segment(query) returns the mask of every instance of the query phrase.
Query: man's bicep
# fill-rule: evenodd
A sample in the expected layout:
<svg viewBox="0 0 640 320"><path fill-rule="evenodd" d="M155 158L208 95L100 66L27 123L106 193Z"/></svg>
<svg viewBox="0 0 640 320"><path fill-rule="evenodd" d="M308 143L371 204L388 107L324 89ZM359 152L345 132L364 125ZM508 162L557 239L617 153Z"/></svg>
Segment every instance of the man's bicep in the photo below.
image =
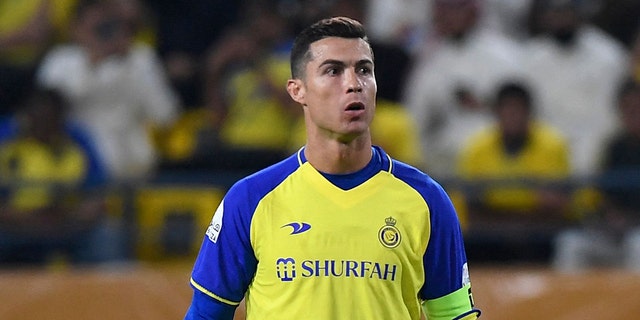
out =
<svg viewBox="0 0 640 320"><path fill-rule="evenodd" d="M431 216L431 233L428 246L424 256L425 283L420 293L421 298L426 300L423 306L429 320L438 319L476 319L481 311L475 309L471 293L471 285L462 233L457 214L449 197L442 187L438 186L428 199Z"/></svg>
<svg viewBox="0 0 640 320"><path fill-rule="evenodd" d="M459 221L451 200L440 186L429 200L431 227L431 233L423 260L425 275L425 283L420 293L420 297L425 300L433 299L447 295L461 288L470 281L467 265L465 248Z"/></svg>
<svg viewBox="0 0 640 320"><path fill-rule="evenodd" d="M249 237L251 213L239 203L237 192L232 192L227 194L214 215L211 223L206 232L203 243L195 263L192 275L192 285L204 293L209 292L223 302L227 301L237 304L244 296L245 292L255 273L257 263Z"/></svg>

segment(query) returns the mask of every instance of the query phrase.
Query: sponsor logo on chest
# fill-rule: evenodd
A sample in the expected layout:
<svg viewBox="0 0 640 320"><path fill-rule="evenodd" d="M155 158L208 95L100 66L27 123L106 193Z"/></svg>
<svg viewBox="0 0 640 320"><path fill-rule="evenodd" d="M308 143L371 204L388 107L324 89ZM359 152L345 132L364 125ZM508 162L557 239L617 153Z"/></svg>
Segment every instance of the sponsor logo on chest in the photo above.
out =
<svg viewBox="0 0 640 320"><path fill-rule="evenodd" d="M312 278L360 278L373 279L383 281L395 281L398 275L400 266L392 263L369 260L345 259L298 259L292 255L287 257L279 257L275 259L275 269L276 277L283 282L291 282L297 279ZM392 249L398 247L401 241L401 233L395 225L397 221L392 217L388 217L378 231L377 236L379 242L385 249ZM308 231L312 230L312 225L305 222L290 222L281 227L290 231L290 236L297 236ZM306 236L313 237L313 232L308 232Z"/></svg>

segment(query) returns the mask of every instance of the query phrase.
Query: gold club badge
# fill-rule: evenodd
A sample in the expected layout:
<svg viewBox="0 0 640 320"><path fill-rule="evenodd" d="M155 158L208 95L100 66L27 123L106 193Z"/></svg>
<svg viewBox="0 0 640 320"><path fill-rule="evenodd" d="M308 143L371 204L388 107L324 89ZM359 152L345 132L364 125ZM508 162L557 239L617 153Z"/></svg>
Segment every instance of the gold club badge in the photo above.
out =
<svg viewBox="0 0 640 320"><path fill-rule="evenodd" d="M401 240L401 236L399 230L395 226L397 220L390 216L385 219L385 225L379 230L378 235L379 240L382 244L384 246L388 248L394 248L399 245Z"/></svg>

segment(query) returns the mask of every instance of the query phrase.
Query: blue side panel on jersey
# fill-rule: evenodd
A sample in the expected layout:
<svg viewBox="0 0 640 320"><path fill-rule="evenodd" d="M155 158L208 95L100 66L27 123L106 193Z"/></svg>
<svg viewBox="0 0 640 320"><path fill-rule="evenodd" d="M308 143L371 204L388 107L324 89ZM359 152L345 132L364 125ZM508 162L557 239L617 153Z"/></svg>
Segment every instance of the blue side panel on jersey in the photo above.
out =
<svg viewBox="0 0 640 320"><path fill-rule="evenodd" d="M427 175L403 163L394 160L392 174L410 185L420 193L429 207L431 223L431 235L423 261L425 269L425 283L420 292L421 298L426 300L438 298L462 288L463 266L466 262L466 255L461 231L457 215L449 197L441 185Z"/></svg>
<svg viewBox="0 0 640 320"><path fill-rule="evenodd" d="M281 162L247 177L239 181L232 186L224 197L224 208L222 224L216 244L205 236L200 252L196 260L192 276L195 282L217 297L235 303L240 302L255 273L257 262L250 241L250 231L252 218L259 201L277 186L299 167L297 156L293 155Z"/></svg>

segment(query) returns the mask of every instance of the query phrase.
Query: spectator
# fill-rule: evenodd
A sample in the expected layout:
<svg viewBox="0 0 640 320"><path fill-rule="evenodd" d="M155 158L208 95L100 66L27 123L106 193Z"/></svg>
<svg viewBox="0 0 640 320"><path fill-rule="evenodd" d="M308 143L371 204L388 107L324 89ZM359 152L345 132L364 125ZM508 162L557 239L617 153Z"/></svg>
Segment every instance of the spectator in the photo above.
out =
<svg viewBox="0 0 640 320"><path fill-rule="evenodd" d="M157 50L167 70L168 78L181 100L182 104L185 108L200 108L204 103L201 84L204 78L202 69L208 49L219 40L220 36L238 20L244 1L210 0L184 0L180 1L168 0L146 1L154 15L157 28Z"/></svg>
<svg viewBox="0 0 640 320"><path fill-rule="evenodd" d="M150 127L162 127L170 124L175 120L179 110L177 100L171 88L166 81L164 70L153 49L145 45L134 43L135 23L124 19L118 6L123 2L106 0L86 0L79 5L74 27L75 42L57 46L47 54L38 73L38 82L44 86L59 89L71 102L70 117L88 129L99 148L100 155L107 169L108 177L114 180L144 179L154 172L158 157L149 133Z"/></svg>
<svg viewBox="0 0 640 320"><path fill-rule="evenodd" d="M482 241L487 238L500 239L494 245L513 245L515 240L536 241L545 241L549 245L552 234L559 228L569 222L570 193L563 184L570 174L569 155L568 146L559 131L535 119L535 104L530 95L529 89L520 82L508 82L499 88L494 106L495 124L472 135L460 155L458 162L458 175L468 186L467 193L469 221L469 237L478 237Z"/></svg>
<svg viewBox="0 0 640 320"><path fill-rule="evenodd" d="M461 146L471 133L489 123L491 118L490 111L486 103L495 90L499 83L517 74L520 64L518 47L507 38L490 29L482 28L479 23L482 0L434 0L432 9L435 34L432 40L428 40L420 56L416 58L414 67L408 77L404 102L418 125L426 166L430 174L437 176L449 176L453 174L455 158Z"/></svg>
<svg viewBox="0 0 640 320"><path fill-rule="evenodd" d="M114 12L114 13L127 27L132 33L132 41L136 44L146 44L156 49L157 45L157 26L152 19L152 13L146 4L139 0L111 0Z"/></svg>
<svg viewBox="0 0 640 320"><path fill-rule="evenodd" d="M401 46L407 50L411 51L416 50L416 47L420 45L421 39L430 27L431 12L431 0L366 0L367 4L365 10L365 18L368 22L368 29L370 33L371 40L384 43L392 43Z"/></svg>
<svg viewBox="0 0 640 320"><path fill-rule="evenodd" d="M548 222L554 215L561 218L569 199L548 184L568 179L570 174L568 145L557 129L535 119L534 103L527 87L517 82L502 85L498 91L494 108L496 124L473 134L460 155L458 165L458 174L462 179L474 181L478 180L486 182L510 182L516 185L485 189L477 199L478 203L473 204L475 211L493 216L502 215Z"/></svg>
<svg viewBox="0 0 640 320"><path fill-rule="evenodd" d="M86 184L93 186L97 186L105 183L106 175L104 165L100 159L94 142L83 127L67 119L63 122L65 134L69 136L76 144L82 148L87 158L89 168L87 173ZM21 134L24 112L18 111L10 116L0 120L0 144L14 139Z"/></svg>
<svg viewBox="0 0 640 320"><path fill-rule="evenodd" d="M593 26L581 15L582 9L578 0L539 0L540 13L536 20L541 33L526 44L524 68L540 109L540 115L543 120L560 129L569 141L571 152L571 164L575 174L585 176L593 174L596 167L598 148L614 126L615 115L610 106L614 103L615 89L628 68L626 50L615 40Z"/></svg>
<svg viewBox="0 0 640 320"><path fill-rule="evenodd" d="M601 191L604 197L600 215L596 215L589 219L583 228L569 230L559 235L556 244L556 255L554 259L554 265L556 269L570 272L579 271L598 266L624 267L630 270L640 271L640 202L640 190L640 83L634 80L629 80L622 85L619 91L617 103L617 110L621 124L620 129L604 147L603 159L601 172L602 178Z"/></svg>
<svg viewBox="0 0 640 320"><path fill-rule="evenodd" d="M28 98L25 108L20 113L23 117L17 135L0 145L0 183L3 187L0 215L0 263L46 263L56 254L65 254L74 263L92 263L105 262L124 257L118 231L105 216L104 201L100 195L86 188L90 173L90 165L84 149L75 143L65 129L65 119L66 103L59 93L49 90L35 90Z"/></svg>
<svg viewBox="0 0 640 320"><path fill-rule="evenodd" d="M206 76L205 83L206 105L208 117L211 121L191 134L200 136L190 156L183 162L191 168L222 169L255 171L280 160L288 154L291 138L290 131L301 115L301 110L288 96L281 84L286 82L290 76L288 54L291 41L287 22L274 8L264 4L254 3L247 8L244 17L213 46L206 62Z"/></svg>
<svg viewBox="0 0 640 320"><path fill-rule="evenodd" d="M527 16L531 9L531 5L536 0L483 0L486 2L484 11L485 21L488 27L493 28L500 32L517 41L525 41L529 36L527 21Z"/></svg>
<svg viewBox="0 0 640 320"><path fill-rule="evenodd" d="M290 104L288 99L275 104L276 109L260 107L266 104L262 88L272 87L275 92L264 95L277 97L277 81L284 81L289 77L288 62L283 54L288 52L289 40L287 27L278 13L267 10L255 10L261 6L248 6L253 15L262 16L247 33L254 36L245 35L241 32L233 32L213 50L210 59L209 95L213 112L194 110L187 113L175 126L168 143L166 155L172 164L167 168L175 168L176 163L187 163L191 167L200 167L200 163L219 168L260 167L281 157L281 152L258 151L273 142L255 142L255 136L272 141L281 141L277 145L285 144L288 151L300 148L305 142L304 122L295 109L281 108ZM387 81L378 81L378 100L376 118L372 127L374 142L388 149L390 154L402 161L416 165L422 164L422 155L419 149L418 137L413 119L399 102L399 91L410 57L401 47L372 41L371 45L375 53L377 78L381 76ZM240 155L250 155L239 148L225 151L222 144L226 138L222 135L220 145L211 146L218 126L224 132L227 120L221 121L227 112L248 109L247 105L253 105L255 109L270 114L262 119L255 114L252 118L261 123L251 123L233 130L241 130L242 136L230 145L252 144L250 152L261 152L262 157L251 156L242 160ZM334 1L330 6L320 5L314 11L314 15L327 16L348 16L360 21L366 8L366 1ZM269 77L273 83L267 86L256 86L246 81L251 78L255 78L254 57L260 50L265 50L269 67L273 73ZM224 107L234 101L244 101L251 96L261 98L253 102L235 106ZM280 26L269 34L260 36L267 24ZM207 159L194 161L193 157L199 158L202 151L213 153ZM229 121L238 124L241 118L231 113ZM255 48L255 43L266 43L266 49ZM224 78L235 79L229 80L230 86L225 84ZM257 36L262 39L274 39L257 41L253 40ZM241 87L237 79L245 79ZM271 126L263 126L267 121Z"/></svg>
<svg viewBox="0 0 640 320"><path fill-rule="evenodd" d="M32 80L33 74L40 57L52 40L53 30L53 22L50 1L42 0L27 0L23 1L0 1L0 117L13 113L12 107L18 104L27 92Z"/></svg>

